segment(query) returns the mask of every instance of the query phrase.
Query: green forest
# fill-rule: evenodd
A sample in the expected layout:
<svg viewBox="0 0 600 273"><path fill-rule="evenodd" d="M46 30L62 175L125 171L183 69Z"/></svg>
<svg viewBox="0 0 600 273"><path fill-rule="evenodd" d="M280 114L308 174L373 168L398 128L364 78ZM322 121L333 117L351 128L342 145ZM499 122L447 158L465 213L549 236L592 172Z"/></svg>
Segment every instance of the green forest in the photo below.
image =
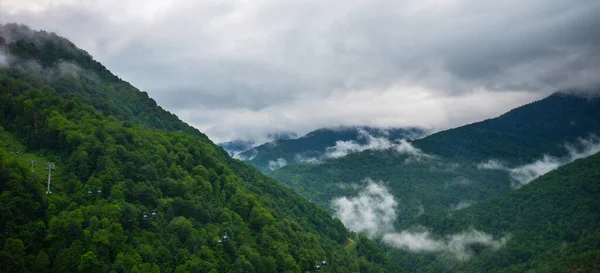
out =
<svg viewBox="0 0 600 273"><path fill-rule="evenodd" d="M600 98L590 99L558 93L541 100L518 108L496 118L436 133L421 139L414 140L410 144L419 151L415 154L399 152L393 149L383 150L368 150L343 157L316 163L289 165L275 171L269 175L326 209L330 209L332 199L355 193L356 189L351 186L367 178L385 182L397 199L402 200L402 205L398 209L398 222L409 221L422 212L445 211L462 201L476 202L512 190L512 178L507 170L482 169L480 165L492 159L503 163L508 168L513 168L542 159L545 154L560 158L567 155L566 144L577 145L581 139L600 134Z"/></svg>
<svg viewBox="0 0 600 273"><path fill-rule="evenodd" d="M581 159L542 176L519 190L496 196L467 208L450 213L444 212L422 214L410 223L399 228L407 228L416 225L426 226L437 234L453 234L472 227L497 237L507 236L506 245L496 251L482 248L476 249L476 256L467 263L469 272L600 272L600 197L600 153L587 158ZM409 254L403 252L390 254L409 272L442 272L448 269L448 262L433 255Z"/></svg>
<svg viewBox="0 0 600 273"><path fill-rule="evenodd" d="M359 234L349 232L338 220L297 194L241 162L230 158L224 150L214 144L204 135L161 108L147 95L112 74L103 66L67 40L50 33L33 31L23 25L5 25L2 34L13 39L0 38L0 50L11 58L9 66L0 69L0 272L309 272L326 260L320 272L401 272L400 268L387 257L376 244ZM45 192L51 174L50 194ZM64 69L65 64L77 69ZM47 170L49 162L56 166Z"/></svg>
<svg viewBox="0 0 600 273"><path fill-rule="evenodd" d="M600 135L600 99L558 93L487 120L443 131L386 150L374 149L312 163L292 162L297 156L317 156L340 140L358 140L358 131L320 129L298 139L284 139L249 150L242 156L257 156L251 161L233 160L225 149L214 144L207 136L161 107L145 92L120 79L90 55L66 39L44 31L35 31L18 24L0 25L0 53L7 61L0 69L0 272L257 272L297 273L306 272L600 272L600 154L573 157L572 153L587 139ZM380 235L370 237L350 230L333 214L332 199L357 195L365 179L379 180L399 204L389 233L420 232L438 248L417 252L394 244ZM515 188L511 170L545 157L554 157L559 167ZM466 248L448 239L467 230L499 243L496 248L475 239ZM423 133L420 129L408 128L388 131L392 139ZM282 158L294 163L272 172L265 168L270 160ZM503 167L485 168L481 165L492 160ZM453 259L453 251L469 253ZM364 127L374 134L379 129Z"/></svg>

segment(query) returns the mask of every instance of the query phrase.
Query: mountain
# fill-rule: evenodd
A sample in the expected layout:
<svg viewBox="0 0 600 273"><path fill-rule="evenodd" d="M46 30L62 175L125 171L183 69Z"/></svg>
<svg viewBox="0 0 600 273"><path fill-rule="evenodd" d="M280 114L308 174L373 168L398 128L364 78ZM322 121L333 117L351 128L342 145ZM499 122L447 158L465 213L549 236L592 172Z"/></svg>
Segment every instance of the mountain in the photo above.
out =
<svg viewBox="0 0 600 273"><path fill-rule="evenodd" d="M403 142L384 150L368 150L314 164L288 165L269 174L332 213L348 226L368 234L374 239L400 250L391 250L387 253L407 272L598 272L600 259L600 203L599 198L600 182L600 98L572 94L556 93L546 98L515 109L495 118L444 131L409 142Z"/></svg>
<svg viewBox="0 0 600 273"><path fill-rule="evenodd" d="M600 153L587 158L578 160L548 173L517 190L496 196L467 208L455 211L450 214L445 212L429 214L425 213L403 227L407 229L412 226L427 226L429 234L439 234L439 238L474 228L497 238L505 236L505 244L494 251L475 249L474 258L467 263L469 272L598 272L600 263L600 186ZM434 255L414 254L403 252L397 255L398 262L409 272L448 272L448 262Z"/></svg>
<svg viewBox="0 0 600 273"><path fill-rule="evenodd" d="M380 149L391 146L393 142L421 137L426 133L420 128L379 128L364 126L344 126L346 127L324 128L313 131L299 138L293 139L281 139L272 141L246 151L239 154L239 158L264 173L269 173L279 168L289 164L314 163L333 158L337 158L352 153L361 151L367 149Z"/></svg>
<svg viewBox="0 0 600 273"><path fill-rule="evenodd" d="M532 161L544 153L553 154L560 154L565 152L562 144L575 142L578 138L587 136L591 133L596 133L600 131L600 101L598 96L588 96L584 94L555 93L547 98L519 107L496 118L437 133L415 142L415 146L426 152L448 158L480 161L489 159L491 157L510 161L512 163L524 163ZM600 90L587 90L591 92L600 93Z"/></svg>
<svg viewBox="0 0 600 273"><path fill-rule="evenodd" d="M404 201L398 208L399 222L410 220L423 212L446 210L460 205L474 203L521 186L547 171L598 150L600 146L600 99L557 93L539 101L518 108L496 118L436 133L424 138L400 144L385 150L369 150L315 164L287 165L269 175L326 209L331 209L331 199L357 193L357 185L361 185L366 178L386 183L395 197Z"/></svg>
<svg viewBox="0 0 600 273"><path fill-rule="evenodd" d="M350 232L336 219L287 188L239 161L229 157L226 151L214 144L203 134L160 107L145 93L118 78L85 52L67 40L51 33L34 31L19 24L0 25L0 56L3 61L0 70L0 272L306 272L325 259L324 272L400 272L374 243L362 236Z"/></svg>
<svg viewBox="0 0 600 273"><path fill-rule="evenodd" d="M259 144L254 140L245 140L239 139L220 143L216 144L223 148L229 153L231 157L238 158L240 154L253 148ZM268 133L266 136L267 142L270 142L280 140L288 140L297 138L297 134L293 133L277 132L279 133Z"/></svg>
<svg viewBox="0 0 600 273"><path fill-rule="evenodd" d="M235 158L239 154L252 148L255 147L255 142L251 140L234 140L226 142L218 143L218 147L219 146L226 150L230 156Z"/></svg>

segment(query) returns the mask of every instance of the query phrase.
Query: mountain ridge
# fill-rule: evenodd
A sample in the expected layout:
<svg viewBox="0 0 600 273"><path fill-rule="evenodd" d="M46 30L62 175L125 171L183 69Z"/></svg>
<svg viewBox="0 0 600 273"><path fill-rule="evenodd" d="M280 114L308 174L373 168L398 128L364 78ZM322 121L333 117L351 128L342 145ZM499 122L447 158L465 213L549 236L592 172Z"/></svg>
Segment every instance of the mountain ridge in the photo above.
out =
<svg viewBox="0 0 600 273"><path fill-rule="evenodd" d="M322 128L312 131L301 137L294 139L284 139L268 142L248 150L239 154L239 158L264 173L269 173L282 165L309 162L317 162L368 149L378 149L385 145L389 146L394 142L402 140L418 138L425 134L425 130L414 127L391 127L387 128L383 127L361 126L339 126Z"/></svg>

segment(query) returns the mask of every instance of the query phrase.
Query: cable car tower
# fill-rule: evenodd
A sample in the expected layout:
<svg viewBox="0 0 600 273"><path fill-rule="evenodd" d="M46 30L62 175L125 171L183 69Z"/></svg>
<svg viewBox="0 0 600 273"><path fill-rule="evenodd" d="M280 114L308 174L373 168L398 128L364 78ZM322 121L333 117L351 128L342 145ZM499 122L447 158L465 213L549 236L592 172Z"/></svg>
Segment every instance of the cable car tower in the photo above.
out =
<svg viewBox="0 0 600 273"><path fill-rule="evenodd" d="M47 189L46 194L51 194L52 192L50 191L51 177L51 171L55 170L55 166L56 167L54 163L48 163L46 167L46 169L48 172L48 176Z"/></svg>

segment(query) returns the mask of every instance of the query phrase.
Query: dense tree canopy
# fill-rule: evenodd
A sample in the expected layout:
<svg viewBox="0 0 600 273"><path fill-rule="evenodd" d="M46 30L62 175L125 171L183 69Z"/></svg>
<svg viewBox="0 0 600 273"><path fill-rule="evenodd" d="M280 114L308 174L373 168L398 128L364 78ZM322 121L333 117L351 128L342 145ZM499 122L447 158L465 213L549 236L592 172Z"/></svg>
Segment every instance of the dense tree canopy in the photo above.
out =
<svg viewBox="0 0 600 273"><path fill-rule="evenodd" d="M224 150L213 144L207 137L162 109L144 93L121 81L88 55L60 37L42 32L34 32L7 44L3 41L0 48L11 55L11 65L0 70L0 272L311 272L315 264L325 258L328 262L323 272L399 272L373 243L366 239L357 240L339 221L295 193L239 161L231 159ZM49 161L57 166L51 173L51 194L45 194L48 171L44 168ZM11 38L30 30L25 27L12 25ZM63 64L69 64L74 70L65 71Z"/></svg>
<svg viewBox="0 0 600 273"><path fill-rule="evenodd" d="M422 214L413 221L399 228L408 228L415 225L428 226L435 234L453 234L473 227L496 237L507 236L506 245L496 251L478 251L473 260L468 262L469 269L474 272L598 272L600 268L600 195L600 153L588 158L581 159L542 176L519 190L496 196L467 208L449 214L445 212ZM440 272L448 268L448 262L433 255L409 254L403 253L393 254L408 272Z"/></svg>

